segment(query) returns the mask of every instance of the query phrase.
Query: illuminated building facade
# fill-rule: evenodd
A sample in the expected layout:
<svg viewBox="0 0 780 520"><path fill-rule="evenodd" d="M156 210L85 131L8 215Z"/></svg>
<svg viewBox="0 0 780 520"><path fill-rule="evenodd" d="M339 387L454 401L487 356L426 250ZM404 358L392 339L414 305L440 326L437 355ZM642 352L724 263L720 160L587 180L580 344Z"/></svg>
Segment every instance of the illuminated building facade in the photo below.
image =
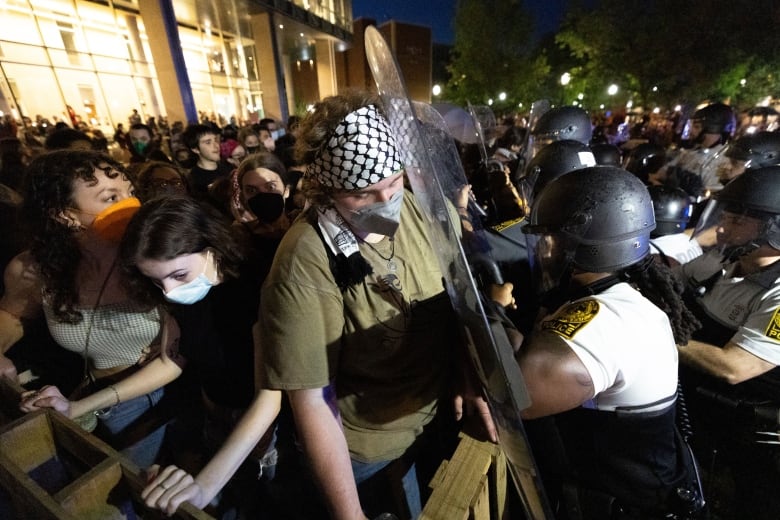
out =
<svg viewBox="0 0 780 520"><path fill-rule="evenodd" d="M128 116L136 109L144 122L151 116L184 123L207 116L222 126L234 117L238 123L268 116L285 122L289 115L301 112L317 99L337 92L337 53L347 48L352 40L352 0L0 0L0 112L17 120L62 120L70 125L81 119L109 134L118 123L128 124Z"/></svg>

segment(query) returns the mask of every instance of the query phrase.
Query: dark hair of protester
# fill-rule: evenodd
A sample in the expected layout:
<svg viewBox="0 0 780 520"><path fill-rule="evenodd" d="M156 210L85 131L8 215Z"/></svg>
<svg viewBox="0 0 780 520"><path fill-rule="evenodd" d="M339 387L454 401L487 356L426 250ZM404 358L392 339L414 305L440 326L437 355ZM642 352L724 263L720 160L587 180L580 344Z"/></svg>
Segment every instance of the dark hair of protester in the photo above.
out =
<svg viewBox="0 0 780 520"><path fill-rule="evenodd" d="M284 184L288 185L288 174L282 162L274 153L266 151L262 151L257 153L252 154L245 158L239 166L237 173L237 178L239 187L241 186L243 177L249 172L259 168L264 168L278 174Z"/></svg>
<svg viewBox="0 0 780 520"><path fill-rule="evenodd" d="M25 167L24 163L25 157L25 145L18 139L14 137L7 137L5 138L0 138L0 182L15 190L20 190Z"/></svg>
<svg viewBox="0 0 780 520"><path fill-rule="evenodd" d="M182 141L188 149L197 149L201 138L206 135L211 135L220 136L221 132L210 125L198 124L189 124L182 133L181 139Z"/></svg>
<svg viewBox="0 0 780 520"><path fill-rule="evenodd" d="M137 269L137 262L141 259L170 260L179 256L197 253L210 248L216 256L220 272L226 278L238 278L240 266L246 259L244 244L232 233L230 222L207 203L184 196L174 195L154 199L142 205L127 227L120 246L119 258L129 294L141 301L149 303L163 301L163 292Z"/></svg>
<svg viewBox="0 0 780 520"><path fill-rule="evenodd" d="M145 130L148 134L150 138L154 135L152 129L149 125L142 123L135 123L130 126L129 131L136 130Z"/></svg>
<svg viewBox="0 0 780 520"><path fill-rule="evenodd" d="M175 188L182 188L184 193L191 194L191 189L189 175L176 165L168 162L160 161L146 161L136 170L135 179L136 195L143 203L159 195L161 190L165 190L164 184L171 181L164 179L157 179L154 175L158 169L167 169L178 173L180 185Z"/></svg>
<svg viewBox="0 0 780 520"><path fill-rule="evenodd" d="M68 127L63 127L62 129L54 130L46 139L44 145L47 150L58 150L70 148L73 143L81 141L87 142L90 148L92 145L92 141L89 136L82 132Z"/></svg>
<svg viewBox="0 0 780 520"><path fill-rule="evenodd" d="M524 127L510 126L496 141L496 147L511 149L512 146L521 146L525 141L527 131Z"/></svg>
<svg viewBox="0 0 780 520"><path fill-rule="evenodd" d="M701 323L683 302L681 295L684 288L682 282L676 278L668 267L657 262L650 261L648 265L642 262L627 269L627 273L630 277L629 282L635 285L646 298L667 314L677 345L683 345L687 344L693 333L701 327Z"/></svg>
<svg viewBox="0 0 780 520"><path fill-rule="evenodd" d="M94 173L96 169L104 170L106 177L113 178L126 174L122 165L106 155L96 151L58 150L41 155L34 159L27 168L23 192L22 220L28 228L31 245L30 251L39 269L47 297L51 299L51 306L58 320L68 323L79 323L83 315L75 309L79 299L79 290L76 280L76 271L82 256L78 241L67 222L58 217L72 206L73 186L76 178L88 182L96 180Z"/></svg>

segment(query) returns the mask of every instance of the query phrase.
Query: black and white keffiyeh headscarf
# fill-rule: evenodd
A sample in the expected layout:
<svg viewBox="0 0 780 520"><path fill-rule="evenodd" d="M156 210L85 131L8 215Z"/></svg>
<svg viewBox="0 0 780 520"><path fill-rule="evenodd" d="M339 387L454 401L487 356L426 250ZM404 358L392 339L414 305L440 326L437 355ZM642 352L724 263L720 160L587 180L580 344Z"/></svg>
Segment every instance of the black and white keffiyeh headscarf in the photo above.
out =
<svg viewBox="0 0 780 520"><path fill-rule="evenodd" d="M324 187L350 191L368 187L401 171L403 166L397 144L387 121L374 105L367 105L350 113L339 123L321 151L307 168L307 176L315 179ZM335 272L338 284L343 289L362 280L372 269L360 255L358 242L352 231L335 208L317 208L317 226L325 244L334 256L338 267Z"/></svg>
<svg viewBox="0 0 780 520"><path fill-rule="evenodd" d="M387 120L378 111L376 106L368 105L351 112L338 124L320 152L309 166L307 173L325 187L347 190L358 190L372 185L399 172L403 167L395 138L392 134Z"/></svg>

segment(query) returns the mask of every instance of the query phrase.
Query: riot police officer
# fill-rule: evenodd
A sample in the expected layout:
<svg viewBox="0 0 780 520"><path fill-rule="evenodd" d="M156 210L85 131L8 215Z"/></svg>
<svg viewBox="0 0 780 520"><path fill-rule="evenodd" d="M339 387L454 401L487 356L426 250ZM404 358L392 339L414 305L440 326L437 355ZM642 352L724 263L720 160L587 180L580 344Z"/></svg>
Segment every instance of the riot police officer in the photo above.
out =
<svg viewBox="0 0 780 520"><path fill-rule="evenodd" d="M718 165L726 160L721 153L736 129L736 119L732 108L722 103L712 103L696 111L690 119L687 126L689 142L693 148L682 149L672 162L671 165L690 172L700 176L705 190L712 192L720 190L722 186L717 177Z"/></svg>
<svg viewBox="0 0 780 520"><path fill-rule="evenodd" d="M771 166L780 165L780 134L766 131L753 134L745 134L729 144L723 154L730 160L720 163L717 172L719 181L725 186L732 180L746 171Z"/></svg>
<svg viewBox="0 0 780 520"><path fill-rule="evenodd" d="M701 255L703 251L699 243L689 235L685 231L691 216L693 206L687 193L683 189L663 186L649 186L648 191L652 199L656 223L656 227L651 233L651 249L653 254L658 256L669 266L685 263Z"/></svg>
<svg viewBox="0 0 780 520"><path fill-rule="evenodd" d="M625 162L625 169L638 177L641 181L647 185L653 184L655 185L662 184L664 179L659 179L659 171L667 164L667 156L664 147L653 143L641 143L632 149L628 155Z"/></svg>
<svg viewBox="0 0 780 520"><path fill-rule="evenodd" d="M696 321L684 307L667 268L650 260L649 238L655 224L651 200L645 186L630 173L615 167L601 166L575 170L549 183L534 200L529 224L525 227L540 289L549 310L520 348L518 359L533 404L523 412L526 419L553 416L558 432L534 447L541 461L559 461L540 468L560 518L658 518L695 511L702 504L694 482L692 460L676 432L677 366L676 342L685 343ZM558 450L558 457L545 453Z"/></svg>
<svg viewBox="0 0 780 520"><path fill-rule="evenodd" d="M531 131L533 145L537 152L544 146L552 142L564 140L575 140L587 145L591 140L593 132L590 117L584 109L574 106L564 106L551 109L541 115Z"/></svg>
<svg viewBox="0 0 780 520"><path fill-rule="evenodd" d="M534 198L549 182L566 173L583 168L597 165L595 157L590 147L580 141L569 139L555 141L543 146L529 163L524 176L520 180L520 191L524 207L530 209Z"/></svg>
<svg viewBox="0 0 780 520"><path fill-rule="evenodd" d="M687 345L679 348L681 362L692 369L681 371L681 378L689 398L696 442L704 468L713 468L710 478L720 495L724 518L739 516L753 519L778 518L780 503L776 487L780 479L777 447L765 442L778 442L778 409L780 405L780 289L780 167L774 166L746 172L731 182L710 201L697 226L694 237L715 232L717 246L704 255L680 266L676 272L686 284L687 301L704 325ZM776 432L772 436L755 432Z"/></svg>

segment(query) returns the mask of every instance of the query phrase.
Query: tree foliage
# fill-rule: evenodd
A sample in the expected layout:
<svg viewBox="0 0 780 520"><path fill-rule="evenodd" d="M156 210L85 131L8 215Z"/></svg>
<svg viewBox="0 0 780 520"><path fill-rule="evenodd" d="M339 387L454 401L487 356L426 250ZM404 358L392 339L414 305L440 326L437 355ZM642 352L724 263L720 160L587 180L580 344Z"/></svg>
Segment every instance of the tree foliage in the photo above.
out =
<svg viewBox="0 0 780 520"><path fill-rule="evenodd" d="M679 104L695 105L703 101L726 101L742 109L752 107L767 96L780 97L780 32L780 2L772 0L601 0L587 10L583 5L592 5L594 1L570 0L568 13L558 33L552 38L538 42L533 39L533 20L520 0L458 0L454 23L455 40L448 69L451 76L444 96L453 102L482 104L505 91L508 100L497 109L514 109L521 101L527 108L534 99L547 98L556 103L581 102L587 109L603 105L623 106L630 100L634 105L670 107ZM613 83L619 86L618 94L609 97L606 88ZM559 80L564 72L569 72L570 82L563 86Z"/></svg>
<svg viewBox="0 0 780 520"><path fill-rule="evenodd" d="M780 85L772 71L777 69L780 46L780 35L773 28L780 19L780 4L771 0L635 0L603 0L591 11L570 11L556 38L557 45L568 53L572 61L572 78L586 91L585 102L592 105L605 102L607 85L613 82L621 86L621 92L613 101L617 103L629 100L644 105L695 103L705 100L726 101L752 107L763 96L777 93Z"/></svg>
<svg viewBox="0 0 780 520"><path fill-rule="evenodd" d="M499 93L506 92L507 98L502 104L506 107L515 106L522 101L532 101L539 92L536 80L549 72L545 56L534 52L532 19L519 0L459 0L454 21L455 41L448 70L451 78L447 86L446 97L451 101L462 104L468 101L475 104L485 104L489 98L497 101Z"/></svg>

